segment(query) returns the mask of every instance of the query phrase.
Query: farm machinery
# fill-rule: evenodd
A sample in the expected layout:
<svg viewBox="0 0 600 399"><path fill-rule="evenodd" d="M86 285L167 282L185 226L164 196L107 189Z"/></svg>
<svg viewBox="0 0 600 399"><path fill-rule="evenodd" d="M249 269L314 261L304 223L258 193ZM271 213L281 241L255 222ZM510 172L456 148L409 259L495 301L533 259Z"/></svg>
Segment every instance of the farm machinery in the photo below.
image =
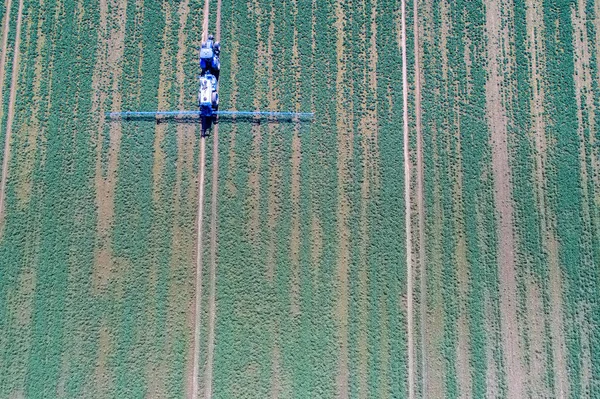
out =
<svg viewBox="0 0 600 399"><path fill-rule="evenodd" d="M217 123L219 117L234 118L250 118L255 121L266 119L270 121L293 121L312 120L314 113L298 112L254 111L247 111L219 110L219 101L218 90L220 70L220 43L214 41L214 37L210 34L199 50L199 65L200 69L198 95L198 110L146 111L127 111L106 113L107 117L113 120L146 119L151 118L156 119L157 123L170 118L181 121L200 120L202 127L201 131L202 137L206 137L213 124Z"/></svg>

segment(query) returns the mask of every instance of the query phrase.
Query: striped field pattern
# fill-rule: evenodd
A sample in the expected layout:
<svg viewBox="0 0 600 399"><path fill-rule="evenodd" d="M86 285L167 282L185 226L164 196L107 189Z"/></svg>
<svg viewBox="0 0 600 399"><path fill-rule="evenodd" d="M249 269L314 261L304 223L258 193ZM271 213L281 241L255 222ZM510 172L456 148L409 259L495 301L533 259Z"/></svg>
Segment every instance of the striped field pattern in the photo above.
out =
<svg viewBox="0 0 600 399"><path fill-rule="evenodd" d="M600 398L600 0L440 0L2 0L0 14L0 398L489 398ZM202 202L199 188L202 138L198 124L136 120L111 122L104 112L195 109L199 47L206 28L221 40L220 109L315 112L313 123L295 123L221 119L216 133L207 138ZM204 203L200 223L197 203Z"/></svg>

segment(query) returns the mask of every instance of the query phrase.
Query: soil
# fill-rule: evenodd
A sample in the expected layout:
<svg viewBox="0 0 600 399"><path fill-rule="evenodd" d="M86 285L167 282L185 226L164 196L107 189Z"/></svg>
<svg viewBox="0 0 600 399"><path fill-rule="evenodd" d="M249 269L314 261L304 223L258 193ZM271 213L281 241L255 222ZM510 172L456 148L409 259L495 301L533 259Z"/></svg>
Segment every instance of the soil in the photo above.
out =
<svg viewBox="0 0 600 399"><path fill-rule="evenodd" d="M414 49L415 53L414 57L415 101L415 128L417 147L417 151L416 158L417 162L416 171L416 196L418 220L419 244L418 260L417 261L419 273L420 287L419 309L420 323L420 335L419 339L421 347L421 381L423 397L427 397L428 376L427 372L428 368L427 362L428 360L426 334L427 294L426 284L427 280L426 261L425 248L426 250L425 234L424 186L423 143L421 120L422 111L421 104L421 76L422 74L420 66L421 55L420 36L422 34L419 24L419 20L418 1L414 1L413 18Z"/></svg>
<svg viewBox="0 0 600 399"><path fill-rule="evenodd" d="M107 169L105 178L103 173L102 154L103 136L105 127L104 104L110 92L113 96L112 111L120 110L122 102L118 85L122 72L122 61L124 50L124 44L126 9L126 2L112 1L112 8L116 10L116 15L109 15L108 3L103 0L100 4L100 26L99 35L101 44L98 49L98 59L92 84L94 89L93 111L98 113L98 127L96 137L97 148L95 172L96 201L98 214L96 227L99 239L95 255L93 285L96 291L104 289L112 277L113 262L109 236L114 217L114 196L117 177L118 157L121 139L121 123L110 123L109 128L109 144ZM109 19L117 22L107 30ZM108 80L103 76L112 76L112 84Z"/></svg>
<svg viewBox="0 0 600 399"><path fill-rule="evenodd" d="M459 316L457 323L458 336L457 351L457 364L456 368L459 385L460 398L470 398L472 391L472 383L470 365L469 325L468 324L469 312L467 300L469 293L469 266L467 258L467 249L465 225L463 217L464 213L463 198L462 194L463 190L463 178L460 125L460 114L457 108L455 112L458 128L456 132L455 140L457 145L457 161L454 173L456 177L453 202L454 212L456 216L455 225L457 240L455 252L455 256L457 267Z"/></svg>
<svg viewBox="0 0 600 399"><path fill-rule="evenodd" d="M300 189L301 185L300 178L301 150L301 144L298 124L295 123L292 140L291 191L291 216L290 257L292 269L291 278L291 307L290 312L293 317L300 315L300 247L301 243L300 234ZM297 11L297 6L294 1L294 28L292 52L292 69L295 73L295 92L299 97L301 75L300 70L301 66L298 50L298 33L296 25ZM301 104L297 96L295 107L297 112Z"/></svg>
<svg viewBox="0 0 600 399"><path fill-rule="evenodd" d="M548 208L546 169L548 165L547 152L548 147L545 130L544 106L545 88L543 76L545 68L545 30L543 22L543 5L541 0L529 0L526 15L528 49L531 56L531 86L533 90L531 109L533 124L532 132L535 149L535 157L534 178L537 202L540 213L540 220L542 235L542 244L548 257L548 262L550 278L550 310L549 321L552 347L554 386L554 397L563 398L568 397L568 377L566 365L566 350L563 324L562 303L562 281L558 253L558 244L554 222L555 217Z"/></svg>
<svg viewBox="0 0 600 399"><path fill-rule="evenodd" d="M10 153L10 145L13 126L14 112L18 82L20 54L21 31L23 8L23 0L20 0L19 3L14 50L13 68L9 98L7 122L3 160L1 181L0 184L0 236L4 219L5 195L6 183L8 175L8 168ZM8 35L8 25L6 25L4 34ZM5 57L6 47L3 48L3 58ZM4 72L2 69L0 74L4 78ZM2 68L6 65L3 62ZM7 16L8 19L8 11Z"/></svg>
<svg viewBox="0 0 600 399"><path fill-rule="evenodd" d="M351 102L352 95L348 96L344 95L347 83L345 50L344 45L345 36L344 27L345 18L342 3L338 1L335 12L336 18L335 26L336 30L336 61L337 65L336 84L336 123L339 151L337 164L339 193L337 215L339 246L337 272L338 296L336 313L338 321L339 357L339 367L336 379L337 389L337 397L341 399L347 399L349 395L349 344L348 340L349 294L350 236L349 218L350 212L350 202L345 187L350 182L351 176L349 166L352 155L353 131L353 116L350 110L354 108Z"/></svg>
<svg viewBox="0 0 600 399"><path fill-rule="evenodd" d="M501 14L500 4L491 0L486 0L486 23L488 39L488 80L486 84L486 92L487 114L491 131L492 167L494 186L494 196L498 227L498 249L501 331L505 369L507 378L507 397L520 398L525 396L525 371L522 363L517 312L517 294L514 225L511 173L509 159L507 126L508 122L505 105L504 79L499 66L505 65L506 54L511 54L508 48L509 43L507 25Z"/></svg>
<svg viewBox="0 0 600 399"><path fill-rule="evenodd" d="M412 251L413 245L411 227L411 163L409 147L408 100L407 59L406 28L406 1L402 0L401 5L401 28L398 34L402 37L399 41L401 46L402 56L403 96L403 119L404 125L403 130L404 137L403 142L404 152L404 173L405 215L406 253L407 281L407 326L408 346L407 350L408 354L408 398L413 399L415 396L415 362L414 357L415 353L414 342L413 278L413 272Z"/></svg>
<svg viewBox="0 0 600 399"><path fill-rule="evenodd" d="M548 392L545 380L547 373L545 360L546 360L545 340L540 338L545 336L544 316L543 301L540 288L531 275L526 282L527 298L526 302L528 319L528 334L530 338L530 345L529 349L530 359L530 363L528 373L528 387L533 397L546 398L551 397L550 392Z"/></svg>

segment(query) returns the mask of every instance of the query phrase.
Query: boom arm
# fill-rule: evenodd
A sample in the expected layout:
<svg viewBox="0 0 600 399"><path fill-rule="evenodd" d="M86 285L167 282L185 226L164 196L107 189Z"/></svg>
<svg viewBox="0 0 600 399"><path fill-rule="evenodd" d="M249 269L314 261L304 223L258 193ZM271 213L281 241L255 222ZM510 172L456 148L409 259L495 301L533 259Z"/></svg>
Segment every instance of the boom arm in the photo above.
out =
<svg viewBox="0 0 600 399"><path fill-rule="evenodd" d="M258 111L214 111L212 114L225 117L252 117L258 119L264 118L272 120L290 120L294 121L305 120L312 120L314 117L314 113L290 112ZM201 118L201 111L126 111L124 112L112 112L106 113L106 117L111 119L150 118L167 118L171 117L176 119L181 118Z"/></svg>

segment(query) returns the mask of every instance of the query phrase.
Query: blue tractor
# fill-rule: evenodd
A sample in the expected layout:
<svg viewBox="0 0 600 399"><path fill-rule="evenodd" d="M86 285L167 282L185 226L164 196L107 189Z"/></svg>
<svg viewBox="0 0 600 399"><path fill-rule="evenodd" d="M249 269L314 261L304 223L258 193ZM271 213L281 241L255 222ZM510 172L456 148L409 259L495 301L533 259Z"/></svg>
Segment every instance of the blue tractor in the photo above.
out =
<svg viewBox="0 0 600 399"><path fill-rule="evenodd" d="M112 119L151 118L155 118L158 123L167 118L183 120L200 118L202 127L201 131L202 137L206 137L212 125L218 122L217 117L227 117L231 118L244 117L257 121L263 118L270 120L283 120L298 121L302 119L312 120L314 113L263 111L219 111L218 85L220 69L220 44L214 41L213 35L209 35L207 40L200 46L199 61L201 72L199 78L198 101L198 110L190 111L179 110L163 111L132 111L110 112L105 114Z"/></svg>
<svg viewBox="0 0 600 399"><path fill-rule="evenodd" d="M204 74L200 76L200 81L198 95L198 104L202 121L202 135L205 136L207 131L211 128L212 124L217 122L218 100L218 94L217 90L218 84L217 77L207 70Z"/></svg>
<svg viewBox="0 0 600 399"><path fill-rule="evenodd" d="M208 36L208 40L203 43L200 49L199 57L201 72L201 76L208 72L209 72L213 75L218 79L219 78L220 66L219 54L220 54L220 42L214 42L214 38L212 34Z"/></svg>
<svg viewBox="0 0 600 399"><path fill-rule="evenodd" d="M198 104L202 121L202 134L204 137L209 130L213 123L217 123L217 114L214 112L218 111L218 80L220 69L220 62L219 58L220 50L220 44L214 41L213 35L208 35L208 40L203 43L200 49L199 58L201 72L199 85L198 98Z"/></svg>

